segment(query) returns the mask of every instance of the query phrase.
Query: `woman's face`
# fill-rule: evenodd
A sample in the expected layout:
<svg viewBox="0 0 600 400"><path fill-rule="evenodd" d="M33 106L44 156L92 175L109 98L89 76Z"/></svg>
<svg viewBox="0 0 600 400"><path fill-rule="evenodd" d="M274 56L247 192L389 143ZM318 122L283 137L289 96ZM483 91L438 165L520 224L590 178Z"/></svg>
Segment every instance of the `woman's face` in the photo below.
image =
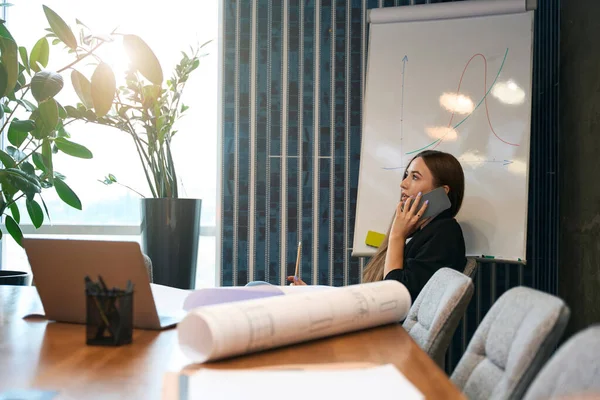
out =
<svg viewBox="0 0 600 400"><path fill-rule="evenodd" d="M418 157L411 162L407 169L406 175L401 183L401 201L404 202L409 196L416 197L419 192L423 194L435 189L433 175L421 157Z"/></svg>

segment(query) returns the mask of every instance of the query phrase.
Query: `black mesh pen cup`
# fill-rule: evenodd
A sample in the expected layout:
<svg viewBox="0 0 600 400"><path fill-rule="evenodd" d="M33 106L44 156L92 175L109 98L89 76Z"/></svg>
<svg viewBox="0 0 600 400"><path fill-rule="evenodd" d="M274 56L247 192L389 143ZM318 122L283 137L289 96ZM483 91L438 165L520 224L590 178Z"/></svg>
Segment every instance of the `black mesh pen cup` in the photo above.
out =
<svg viewBox="0 0 600 400"><path fill-rule="evenodd" d="M132 343L133 321L133 291L113 290L104 292L86 291L86 344L91 345L117 346Z"/></svg>

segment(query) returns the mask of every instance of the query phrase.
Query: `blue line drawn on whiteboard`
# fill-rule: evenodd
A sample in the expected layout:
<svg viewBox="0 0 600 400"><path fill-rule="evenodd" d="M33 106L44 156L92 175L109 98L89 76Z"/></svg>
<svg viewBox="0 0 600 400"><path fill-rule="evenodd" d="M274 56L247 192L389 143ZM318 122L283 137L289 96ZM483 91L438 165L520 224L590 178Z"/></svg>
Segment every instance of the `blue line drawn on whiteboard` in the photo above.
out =
<svg viewBox="0 0 600 400"><path fill-rule="evenodd" d="M402 144L403 134L403 118L404 112L404 83L405 79L406 63L408 62L408 58L405 54L402 60L403 64L402 73L402 81L401 102L401 113L400 126L401 142Z"/></svg>
<svg viewBox="0 0 600 400"><path fill-rule="evenodd" d="M487 59L483 54L479 53L475 54L471 58L466 64L464 69L458 86L457 94L458 96L464 75L471 61L477 57L481 57L484 62L485 71L484 90L487 89L483 97L472 111L462 119L462 120L452 127L452 130L454 130L464 123L479 107L481 104L485 103L486 113L489 125L492 132L499 140L508 145L515 146L520 146L517 144L508 142L499 137L494 130L489 116L489 112L487 102L487 97L496 83L503 68L508 55L509 50L507 47L502 62L494 80L488 89L486 88L487 84ZM421 148L405 153L406 155L414 154L433 146L437 147L445 137L445 135L429 144ZM453 112L448 127L450 129L454 114Z"/></svg>

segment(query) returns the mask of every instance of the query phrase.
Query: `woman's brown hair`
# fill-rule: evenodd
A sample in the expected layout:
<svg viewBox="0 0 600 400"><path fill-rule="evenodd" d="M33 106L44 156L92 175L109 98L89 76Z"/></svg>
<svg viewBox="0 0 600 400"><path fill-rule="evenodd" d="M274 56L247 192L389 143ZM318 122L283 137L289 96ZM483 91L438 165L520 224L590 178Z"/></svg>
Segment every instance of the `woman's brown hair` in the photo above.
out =
<svg viewBox="0 0 600 400"><path fill-rule="evenodd" d="M416 155L408 164L403 176L403 180L407 176L408 168L415 159L420 157L432 173L434 187L438 187L446 185L449 187L448 196L451 204L450 211L453 218L457 215L461 207L464 195L464 173L459 161L452 155L448 153L432 150L426 150ZM383 280L383 275L385 259L388 246L388 239L391 227L391 222L384 240L365 268L363 274L362 282L371 282Z"/></svg>

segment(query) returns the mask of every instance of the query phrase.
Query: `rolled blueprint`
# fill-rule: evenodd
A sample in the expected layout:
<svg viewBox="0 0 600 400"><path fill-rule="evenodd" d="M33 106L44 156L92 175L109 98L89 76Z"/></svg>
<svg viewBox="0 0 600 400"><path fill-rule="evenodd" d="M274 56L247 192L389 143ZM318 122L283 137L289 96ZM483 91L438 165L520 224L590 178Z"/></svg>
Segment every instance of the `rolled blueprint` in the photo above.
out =
<svg viewBox="0 0 600 400"><path fill-rule="evenodd" d="M195 363L200 363L330 336L391 323L397 323L405 319L411 306L410 294L404 285L396 281L391 280L347 286L334 290L310 292L288 296L278 296L196 308L190 311L177 327L179 343L183 353Z"/></svg>

